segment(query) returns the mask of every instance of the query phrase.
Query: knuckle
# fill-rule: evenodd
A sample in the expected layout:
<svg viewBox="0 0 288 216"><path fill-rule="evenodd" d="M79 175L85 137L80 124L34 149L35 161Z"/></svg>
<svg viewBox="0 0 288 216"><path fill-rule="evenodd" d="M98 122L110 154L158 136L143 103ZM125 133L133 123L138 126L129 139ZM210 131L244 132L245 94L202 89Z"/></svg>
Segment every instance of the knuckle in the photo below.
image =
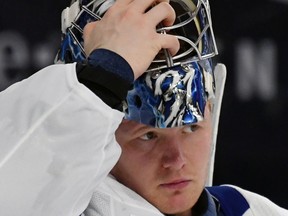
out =
<svg viewBox="0 0 288 216"><path fill-rule="evenodd" d="M171 5L167 2L161 2L160 1L159 6L163 7L163 9L167 10L171 10Z"/></svg>
<svg viewBox="0 0 288 216"><path fill-rule="evenodd" d="M161 8L162 6L162 10L165 11L165 12L168 18L169 17L171 19L175 19L176 15L175 11L171 5L167 2L162 2L160 5Z"/></svg>

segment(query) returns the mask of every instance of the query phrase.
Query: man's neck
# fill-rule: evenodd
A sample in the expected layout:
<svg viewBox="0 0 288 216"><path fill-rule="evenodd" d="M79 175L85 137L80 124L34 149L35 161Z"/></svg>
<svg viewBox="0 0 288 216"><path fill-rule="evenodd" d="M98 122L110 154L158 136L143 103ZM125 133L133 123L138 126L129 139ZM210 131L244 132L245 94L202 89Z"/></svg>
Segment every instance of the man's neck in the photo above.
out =
<svg viewBox="0 0 288 216"><path fill-rule="evenodd" d="M192 212L191 209L184 212L175 214L166 214L166 216L192 216Z"/></svg>

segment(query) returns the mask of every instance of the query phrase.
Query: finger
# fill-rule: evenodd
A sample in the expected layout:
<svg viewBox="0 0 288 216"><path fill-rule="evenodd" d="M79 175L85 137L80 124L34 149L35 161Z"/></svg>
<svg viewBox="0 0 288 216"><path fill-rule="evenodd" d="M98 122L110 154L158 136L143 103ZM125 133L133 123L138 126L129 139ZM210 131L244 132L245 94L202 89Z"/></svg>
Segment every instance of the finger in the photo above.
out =
<svg viewBox="0 0 288 216"><path fill-rule="evenodd" d="M178 38L175 36L167 34L159 34L159 35L158 39L160 43L162 48L164 49L168 49L168 50L172 56L176 55L180 48L180 44Z"/></svg>
<svg viewBox="0 0 288 216"><path fill-rule="evenodd" d="M146 15L148 18L149 21L150 19L151 24L156 26L160 23L161 23L165 26L170 26L174 23L176 16L176 14L174 10L171 6L171 5L166 2L161 2L154 7L149 10L146 14Z"/></svg>
<svg viewBox="0 0 288 216"><path fill-rule="evenodd" d="M135 0L131 3L131 7L132 5L136 11L143 13L149 9L151 7L153 7L161 2L164 2L169 3L169 0Z"/></svg>
<svg viewBox="0 0 288 216"><path fill-rule="evenodd" d="M120 6L120 5L124 6L122 5L127 5L131 3L132 2L134 1L132 0L116 0L114 4L116 4Z"/></svg>

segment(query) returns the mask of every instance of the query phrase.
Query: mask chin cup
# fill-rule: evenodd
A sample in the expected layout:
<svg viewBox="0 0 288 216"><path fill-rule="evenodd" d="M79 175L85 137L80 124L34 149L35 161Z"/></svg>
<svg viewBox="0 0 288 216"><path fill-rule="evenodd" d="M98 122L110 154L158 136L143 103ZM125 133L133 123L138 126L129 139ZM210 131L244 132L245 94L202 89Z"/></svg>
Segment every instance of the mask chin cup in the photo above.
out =
<svg viewBox="0 0 288 216"><path fill-rule="evenodd" d="M215 100L213 104L213 114L212 125L213 129L212 136L212 144L210 162L207 179L206 184L206 186L212 186L213 182L214 164L215 160L216 144L217 140L218 128L220 114L222 101L226 79L227 70L225 65L220 63L215 66L214 72L216 89L215 94Z"/></svg>

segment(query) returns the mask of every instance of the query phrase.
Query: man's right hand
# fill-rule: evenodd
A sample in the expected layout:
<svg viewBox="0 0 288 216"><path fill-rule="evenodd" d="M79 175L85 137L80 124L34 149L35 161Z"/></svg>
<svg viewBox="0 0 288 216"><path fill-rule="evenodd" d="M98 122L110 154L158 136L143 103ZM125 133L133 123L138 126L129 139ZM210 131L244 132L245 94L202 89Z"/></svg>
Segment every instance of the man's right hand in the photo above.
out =
<svg viewBox="0 0 288 216"><path fill-rule="evenodd" d="M167 0L160 0L155 6L151 8L152 5L155 4L155 0L116 0L115 4L111 7L108 10L100 21L92 22L85 26L83 35L84 39L84 47L87 57L94 49L102 48L110 50L122 56L130 65L133 71L135 79L145 72L157 54L162 49L168 49L171 55L175 55L179 49L179 41L175 36L167 34L161 34L156 32L156 26L160 23L165 26L169 26L173 24L175 19L175 12Z"/></svg>

